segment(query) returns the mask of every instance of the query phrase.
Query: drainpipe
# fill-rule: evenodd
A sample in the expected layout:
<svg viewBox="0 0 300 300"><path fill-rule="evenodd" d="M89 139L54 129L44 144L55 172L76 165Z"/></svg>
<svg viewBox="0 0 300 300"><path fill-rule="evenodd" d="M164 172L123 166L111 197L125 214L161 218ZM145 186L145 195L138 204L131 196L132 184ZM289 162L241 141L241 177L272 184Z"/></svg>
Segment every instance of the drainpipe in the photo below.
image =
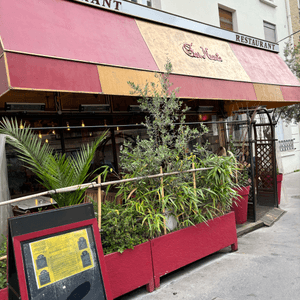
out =
<svg viewBox="0 0 300 300"><path fill-rule="evenodd" d="M287 17L288 35L291 35L292 33L292 29L291 14L290 9L289 0L285 0L286 14L287 14L286 18Z"/></svg>

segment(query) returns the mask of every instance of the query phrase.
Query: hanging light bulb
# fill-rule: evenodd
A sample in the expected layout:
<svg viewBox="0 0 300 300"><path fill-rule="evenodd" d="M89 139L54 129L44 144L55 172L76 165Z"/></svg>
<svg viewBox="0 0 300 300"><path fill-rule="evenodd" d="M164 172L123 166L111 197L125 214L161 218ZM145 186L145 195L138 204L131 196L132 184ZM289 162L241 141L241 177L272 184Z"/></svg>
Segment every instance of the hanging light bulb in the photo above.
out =
<svg viewBox="0 0 300 300"><path fill-rule="evenodd" d="M67 126L67 130L70 131L70 129L69 122L66 122Z"/></svg>
<svg viewBox="0 0 300 300"><path fill-rule="evenodd" d="M83 120L82 121L81 126L84 127L85 127L85 124Z"/></svg>
<svg viewBox="0 0 300 300"><path fill-rule="evenodd" d="M47 144L49 142L47 138L45 141Z"/></svg>
<svg viewBox="0 0 300 300"><path fill-rule="evenodd" d="M52 134L55 134L55 129L53 129L52 132ZM52 127L54 127L54 123L52 121Z"/></svg>
<svg viewBox="0 0 300 300"><path fill-rule="evenodd" d="M39 131L39 135L38 135L40 139L42 139L42 135L41 131Z"/></svg>
<svg viewBox="0 0 300 300"><path fill-rule="evenodd" d="M19 128L22 129L24 129L24 125L22 124L22 120L21 120Z"/></svg>
<svg viewBox="0 0 300 300"><path fill-rule="evenodd" d="M92 132L90 132L89 135L92 136Z"/></svg>
<svg viewBox="0 0 300 300"><path fill-rule="evenodd" d="M119 131L119 127L117 127L117 131Z"/></svg>

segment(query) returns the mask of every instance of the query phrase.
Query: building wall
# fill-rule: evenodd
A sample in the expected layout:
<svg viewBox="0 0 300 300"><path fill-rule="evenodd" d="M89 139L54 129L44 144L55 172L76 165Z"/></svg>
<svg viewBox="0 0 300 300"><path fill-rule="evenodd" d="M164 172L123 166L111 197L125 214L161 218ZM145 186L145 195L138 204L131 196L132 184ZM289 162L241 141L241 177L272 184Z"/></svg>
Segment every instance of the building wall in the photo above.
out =
<svg viewBox="0 0 300 300"><path fill-rule="evenodd" d="M283 170L284 174L293 172L300 169L300 125L292 123L288 124L284 121L280 120L277 125L276 130L278 141L285 140L294 139L294 149L280 152L282 161ZM291 34L300 30L299 7L300 0L289 0L288 7L288 13L287 18L290 23L290 34ZM284 45L291 40L291 43L296 44L300 41L300 33L296 33L298 34L292 35L291 39L287 39L283 41Z"/></svg>
<svg viewBox="0 0 300 300"><path fill-rule="evenodd" d="M151 0L151 4L153 8L160 9L161 9L161 0ZM139 3L140 4L147 5L147 0L141 0L133 1L131 0L133 2ZM129 1L131 1L130 0L126 0Z"/></svg>
<svg viewBox="0 0 300 300"><path fill-rule="evenodd" d="M250 1L230 0L184 0L163 0L161 3L161 9L168 12L219 27L220 25L218 7L220 7L233 12L234 31L262 39L265 39L263 21L276 25L276 33L277 41L280 40L289 35L289 26L287 16L287 8L285 0L254 0ZM280 55L283 57L284 42L280 44Z"/></svg>
<svg viewBox="0 0 300 300"><path fill-rule="evenodd" d="M279 170L284 174L288 174L300 169L300 143L299 124L289 123L291 124L286 124L283 120L279 120L278 124L276 127L276 137L278 141L289 140L293 140L294 149L289 150L285 151L280 151L280 155L282 163L278 165L282 165L282 170Z"/></svg>
<svg viewBox="0 0 300 300"><path fill-rule="evenodd" d="M299 10L299 0L289 0L290 8L290 12L292 28L292 32L296 32L296 31L300 30ZM294 44L297 44L300 40L299 41L300 35L300 33L298 33L293 36L293 40Z"/></svg>

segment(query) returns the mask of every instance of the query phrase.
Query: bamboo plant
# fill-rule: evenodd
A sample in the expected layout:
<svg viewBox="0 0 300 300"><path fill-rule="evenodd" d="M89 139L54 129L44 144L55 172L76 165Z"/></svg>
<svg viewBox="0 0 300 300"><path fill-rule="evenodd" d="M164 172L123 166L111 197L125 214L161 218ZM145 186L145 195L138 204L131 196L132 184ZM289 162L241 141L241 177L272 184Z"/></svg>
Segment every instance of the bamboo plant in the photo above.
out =
<svg viewBox="0 0 300 300"><path fill-rule="evenodd" d="M197 174L197 183L195 191L192 174L183 174L165 177L161 179L144 179L134 183L128 182L120 185L118 195L122 195L127 209L135 210L142 221L143 226L147 227L149 239L164 234L167 215L171 215L178 221L178 229L205 221L228 211L231 205L231 200L236 193L233 189L231 172L235 167L233 162L229 159L218 157L199 145L193 148L188 147L189 143L208 131L202 124L197 128L191 128L185 124L186 113L189 108L177 96L178 88L172 91L169 76L173 70L170 61L166 65L166 73L156 75L159 83L148 83L143 87L130 82L133 92L141 97L139 101L141 109L148 112L144 125L147 131L148 139L137 138L135 145L127 142L121 154L120 160L123 171L123 178L130 178L160 173L161 167L164 173L192 169L193 164L197 167L212 167L211 171L207 171Z"/></svg>

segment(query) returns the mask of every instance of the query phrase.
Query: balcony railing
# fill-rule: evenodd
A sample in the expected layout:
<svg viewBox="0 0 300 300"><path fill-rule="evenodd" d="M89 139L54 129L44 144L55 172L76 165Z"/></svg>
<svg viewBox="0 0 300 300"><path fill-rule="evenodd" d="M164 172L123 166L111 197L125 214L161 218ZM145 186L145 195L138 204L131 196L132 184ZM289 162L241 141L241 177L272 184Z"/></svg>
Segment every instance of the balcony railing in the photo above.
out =
<svg viewBox="0 0 300 300"><path fill-rule="evenodd" d="M290 140L285 140L279 141L279 146L280 152L288 151L296 149L294 147L294 139L288 139Z"/></svg>

